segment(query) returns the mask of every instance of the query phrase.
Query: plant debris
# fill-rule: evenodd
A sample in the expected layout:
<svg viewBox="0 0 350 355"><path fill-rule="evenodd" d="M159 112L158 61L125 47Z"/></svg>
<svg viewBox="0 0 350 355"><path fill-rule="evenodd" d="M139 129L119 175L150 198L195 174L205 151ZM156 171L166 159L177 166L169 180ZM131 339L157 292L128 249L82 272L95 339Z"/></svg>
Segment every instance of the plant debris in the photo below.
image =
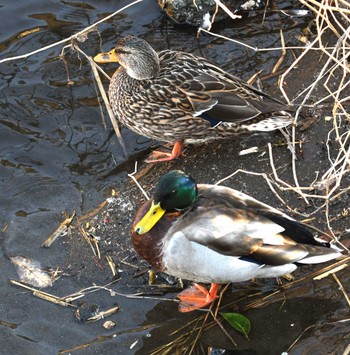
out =
<svg viewBox="0 0 350 355"><path fill-rule="evenodd" d="M70 225L72 221L75 216L75 211L73 211L72 215L67 217L59 226L49 237L42 245L42 247L44 247L49 248L51 245L58 237L66 235L68 232L68 228Z"/></svg>
<svg viewBox="0 0 350 355"><path fill-rule="evenodd" d="M53 280L52 275L49 271L42 268L39 262L22 256L18 256L10 258L16 269L18 275L21 281L26 283L35 287L43 288L52 286Z"/></svg>

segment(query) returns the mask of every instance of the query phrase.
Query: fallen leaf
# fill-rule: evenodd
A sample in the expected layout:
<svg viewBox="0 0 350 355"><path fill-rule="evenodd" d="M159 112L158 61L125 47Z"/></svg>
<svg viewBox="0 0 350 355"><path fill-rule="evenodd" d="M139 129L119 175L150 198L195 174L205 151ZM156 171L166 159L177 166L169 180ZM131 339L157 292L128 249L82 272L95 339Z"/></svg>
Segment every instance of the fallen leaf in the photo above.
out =
<svg viewBox="0 0 350 355"><path fill-rule="evenodd" d="M228 313L220 312L220 315L229 323L231 327L238 331L242 334L249 340L248 336L250 332L251 328L251 324L249 319L241 314L237 313Z"/></svg>

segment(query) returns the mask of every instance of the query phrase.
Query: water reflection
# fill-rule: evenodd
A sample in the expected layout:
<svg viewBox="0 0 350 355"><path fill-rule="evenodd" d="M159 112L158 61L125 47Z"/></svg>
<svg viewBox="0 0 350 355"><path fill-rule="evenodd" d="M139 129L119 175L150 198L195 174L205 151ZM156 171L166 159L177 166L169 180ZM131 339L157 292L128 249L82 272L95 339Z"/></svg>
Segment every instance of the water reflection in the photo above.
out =
<svg viewBox="0 0 350 355"><path fill-rule="evenodd" d="M1 250L0 292L3 296L0 306L6 322L20 324L16 333L7 331L2 343L4 353L21 353L25 347L29 353L42 354L53 353L85 341L102 332L98 323L85 328L75 323L70 312L33 298L8 284L8 279L16 276L7 256L23 255L40 260L43 265L57 266L62 264L69 252L63 238L49 250L41 250L40 245L62 221L62 212L76 210L79 215L95 207L103 198L103 191L115 184L134 169L134 161L154 143L125 129L122 132L130 160L125 160L108 119L105 129L95 87L87 61L76 52L67 50L60 59L61 50L60 46L24 59L0 64L0 196L1 206L0 210ZM232 43L204 35L197 39L194 28L181 28L168 24L162 27L162 16L155 2L145 1L99 26L98 32L89 34L88 40L80 45L89 55L114 47L116 36L131 33L149 41L156 50L172 48L203 55L219 64L226 70L246 79L261 68L268 72L281 53L257 53ZM130 1L51 2L36 0L18 2L4 0L0 27L0 58L27 53L67 37L91 24ZM241 40L247 43L266 47L279 45L281 27L289 44L295 43L295 35L305 24L305 19L286 19L271 13L262 25L262 13L237 22L227 21L216 25L215 31L223 35ZM124 301L124 307L131 315L123 313L121 317L130 328L144 320L146 312L154 307L154 301L136 310L135 302ZM67 275L59 286L54 284L52 292L60 294L63 284L66 291L76 292L77 282L91 284L91 280L80 279L80 275ZM121 339L125 344L125 351L129 351L130 334ZM160 309L155 308L149 315L151 320ZM105 68L111 74L116 68L111 65ZM102 297L95 303L104 303ZM176 316L171 309L169 316Z"/></svg>

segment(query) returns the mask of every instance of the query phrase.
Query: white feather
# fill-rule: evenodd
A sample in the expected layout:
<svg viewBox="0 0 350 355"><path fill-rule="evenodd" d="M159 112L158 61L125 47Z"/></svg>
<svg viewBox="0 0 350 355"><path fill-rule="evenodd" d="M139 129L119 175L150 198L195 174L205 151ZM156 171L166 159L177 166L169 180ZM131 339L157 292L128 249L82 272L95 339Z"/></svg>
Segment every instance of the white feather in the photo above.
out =
<svg viewBox="0 0 350 355"><path fill-rule="evenodd" d="M163 260L165 268L165 272L177 277L198 282L210 283L214 282L218 283L239 282L248 280L255 278L275 277L292 272L296 269L296 265L292 264L287 264L279 266L274 266L262 265L244 260L237 257L223 255L195 242L190 242L182 232L177 232L169 239L164 239L163 252Z"/></svg>
<svg viewBox="0 0 350 355"><path fill-rule="evenodd" d="M228 215L222 214L214 217L210 210L204 208L200 211L200 219L194 220L185 227L181 226L180 230L174 223L163 240L163 261L165 268L165 272L177 277L203 283L222 283L247 281L253 278L266 278L277 277L294 271L298 267L293 263L275 266L256 263L243 258L223 254L203 245L207 239L209 246L211 238L215 240L228 235L233 238L245 236L262 239L265 244L274 245L280 245L284 244L284 239L279 233L283 232L284 228L269 219L262 217L255 221L243 214L238 218L232 218ZM270 206L260 202L245 194L223 186L199 185L199 188L210 187L214 193L229 195L241 201L243 205L248 204L258 206L258 208L293 221L291 217ZM339 249L335 248L328 254L316 256L307 256L307 250L302 260L298 260L298 263L312 264L325 262L340 256ZM194 240L202 242L198 243Z"/></svg>
<svg viewBox="0 0 350 355"><path fill-rule="evenodd" d="M196 110L192 115L196 117L197 117L201 115L205 112L211 109L216 105L218 101L217 100L213 100L213 103L209 105L207 105L204 109L200 110Z"/></svg>
<svg viewBox="0 0 350 355"><path fill-rule="evenodd" d="M342 255L341 253L335 252L333 253L332 253L324 255L312 256L303 258L303 259L298 261L298 263L305 264L316 264L326 262L334 259Z"/></svg>

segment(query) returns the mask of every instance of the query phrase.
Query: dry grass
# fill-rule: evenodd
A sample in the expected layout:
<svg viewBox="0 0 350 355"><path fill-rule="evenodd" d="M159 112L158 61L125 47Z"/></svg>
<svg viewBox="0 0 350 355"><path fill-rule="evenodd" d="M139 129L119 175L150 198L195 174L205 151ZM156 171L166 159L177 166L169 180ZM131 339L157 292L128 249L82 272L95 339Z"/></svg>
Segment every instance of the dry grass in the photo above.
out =
<svg viewBox="0 0 350 355"><path fill-rule="evenodd" d="M350 56L350 4L345 1L332 1L324 0L320 2L312 0L300 0L301 3L314 12L317 35L303 47L285 47L283 33L281 33L281 48L262 48L252 47L243 43L200 28L198 34L202 32L234 42L258 52L280 49L282 54L274 69L276 71L288 50L302 49L301 53L281 76L279 83L279 87L287 102L293 104L297 103L299 107L295 115L295 123L291 129L291 139L289 143L292 154L291 162L294 184L288 183L280 179L274 165L272 146L269 145L270 166L273 173L271 178L265 173L237 170L230 177L240 172L262 176L273 192L282 203L286 204L276 190L284 191L288 190L296 194L309 204L312 199L321 201L322 205L309 214L310 216L324 209L329 231L333 233L330 221L329 208L330 203L349 191L350 186L342 186L343 179L349 173L350 165L350 131L342 132L342 127L350 121L349 105L350 101L350 68L349 64ZM302 186L299 182L299 177L303 174L297 170L296 147L299 141L297 135L296 126L301 109L307 104L311 95L321 86L326 89L327 95L320 97L314 105L316 107L326 103L332 108L332 117L324 117L323 119L332 120L333 125L326 138L329 164L328 170L309 186ZM285 83L289 75L312 50L318 52L320 57L326 58L325 64L323 60L316 64L318 75L311 85L294 98L290 99L284 89ZM332 158L330 145L333 144L332 151L334 151L334 141L337 146L338 155ZM327 42L333 37L334 43ZM291 210L294 210L290 206L286 206ZM337 236L333 234L334 238L338 240Z"/></svg>
<svg viewBox="0 0 350 355"><path fill-rule="evenodd" d="M218 302L212 305L208 311L196 318L189 323L169 334L169 338L174 337L172 340L156 349L152 353L152 355L177 353L181 348L181 354L191 354L197 345L203 332L217 325L221 328L232 344L235 346L235 342L231 335L227 333L222 326L220 318L217 316L221 308L221 302L223 293L227 290L227 285L222 291ZM241 304L243 312L254 308L265 307L277 301L283 301L295 287L318 277L322 277L325 272L327 276L331 275L336 281L344 295L345 299L349 301L348 296L344 290L344 288L336 274L340 267L347 267L350 257L344 259L326 267L309 274L292 282L285 284L274 291L266 295L262 291L255 294L248 294L230 304L225 304L226 308L233 305ZM302 336L305 331L305 329L297 339L293 342L288 350L292 348ZM309 326L314 327L315 325Z"/></svg>
<svg viewBox="0 0 350 355"><path fill-rule="evenodd" d="M350 251L339 242L340 236L333 233L330 214L330 203L336 200L349 191L350 187L342 184L344 177L349 173L350 165L350 130L342 133L342 126L350 121L350 114L348 109L350 102L350 78L349 74L350 70L349 62L350 58L350 27L349 12L350 4L344 1L338 1L332 2L325 0L321 2L300 0L300 2L314 12L317 34L313 40L304 47L302 52L282 75L280 79L280 89L288 103L298 102L300 106L295 115L295 124L292 128L290 141L292 156L291 162L294 184L286 182L279 178L274 162L272 146L269 144L269 156L272 175L251 171L238 170L216 183L219 184L239 173L254 175L262 177L276 197L290 210L295 212L293 208L284 201L278 191L288 191L296 194L309 204L311 200L322 201L321 205L304 217L309 217L323 210L326 218L328 229L335 241L339 243L344 250ZM323 119L331 119L333 124L326 139L329 167L318 179L308 186L302 186L299 182L299 178L302 174L298 172L296 162L296 146L298 142L296 126L301 108L308 103L309 98L321 85L326 89L327 95L318 99L315 106L327 103L332 109L332 117ZM291 72L310 51L316 51L327 60L318 63L316 80L307 88L295 98L291 100L284 90L284 83ZM186 326L190 329L180 334L177 338L155 350L152 354L173 353L181 349L181 353L192 353L203 331L217 324L218 320L211 310ZM322 269L290 283L278 290L264 297L258 295L257 299L247 304L244 309L266 306L280 296L300 283L313 278L318 279L330 276L336 281L339 289L350 308L349 297L336 273L344 268L348 267L349 257L341 261L338 261ZM200 28L198 34L204 32L242 45L256 51L276 50L276 48L268 49L255 48ZM295 49L286 47L281 33L282 44L281 49L282 55L273 70L277 71L288 50ZM334 152L334 141L337 146L338 153L335 158L331 156L331 143ZM308 327L291 345L290 349L294 346L306 330L315 325ZM331 44L326 42L331 37L335 38L335 43ZM216 315L220 306L220 301L216 307ZM214 320L210 321L210 314Z"/></svg>
<svg viewBox="0 0 350 355"><path fill-rule="evenodd" d="M293 210L280 195L279 191L289 191L304 199L308 203L312 200L322 201L321 205L307 216L324 210L329 231L337 241L340 236L333 234L330 215L330 203L349 191L350 187L343 185L344 177L349 173L350 155L350 131L343 132L341 127L350 120L349 106L350 100L349 90L350 84L349 72L350 50L350 3L341 0L335 1L298 0L314 13L317 35L303 47L286 47L281 32L281 57L273 71L277 71L288 50L302 49L301 53L281 76L280 81L280 89L288 103L297 103L301 105L295 116L295 124L297 124L301 107L307 103L311 95L321 86L325 88L327 93L324 97L319 98L315 106L327 103L332 107L332 128L329 132L326 140L329 164L327 171L309 186L304 186L299 182L299 178L302 174L297 170L295 149L298 143L297 132L294 125L291 129L291 139L290 143L292 154L291 163L294 183L288 183L280 179L274 165L273 149L269 144L269 155L272 174L238 170L218 183L222 182L238 173L250 174L261 176L274 194L288 209ZM214 311L210 310L174 333L175 339L155 350L153 354L163 354L172 353L181 347L183 354L193 352L203 331L218 324L221 328L217 315L220 308L221 297ZM292 70L298 66L302 60L311 51L317 51L325 60L319 63L318 74L314 82L296 97L291 100L284 89L284 84ZM283 294L300 283L326 273L334 279L349 306L350 301L341 281L336 274L340 268L346 267L349 257L286 285L274 292L264 297L257 295L249 295L244 298L251 301L244 306L245 310L252 308L264 306L274 301ZM20 56L2 59L0 63L26 58L37 53L59 45L67 45L63 48L73 48L87 58L93 70L96 80L98 89L101 93L107 108L109 104L97 71L102 72L91 59L79 48L78 43L84 41L89 32L96 30L98 24L107 20L129 7L141 1L137 0L89 27L70 37L34 51ZM99 287L80 291L76 294L61 298L45 293L16 281L11 282L32 291L35 296L63 306L72 306L72 301L84 296L88 292L93 292L104 287ZM263 51L276 50L276 48L255 48L200 28L198 34L205 32L211 35L241 44L255 51ZM108 109L111 121L124 151L124 145L120 135L118 125L110 109ZM334 158L331 153L331 143L337 145L338 153ZM94 253L100 259L98 244L93 245L89 242ZM334 43L327 43L330 33L335 39ZM80 345L79 349L84 348L97 340L93 340L87 344ZM222 7L222 3L216 0L217 5ZM77 349L70 349L61 353L69 352ZM124 334L131 331L127 330L118 334ZM129 175L137 182L133 174ZM334 77L339 78L335 83ZM111 270L114 267L111 261ZM105 341L101 338L96 341ZM299 337L291 346L297 342Z"/></svg>

